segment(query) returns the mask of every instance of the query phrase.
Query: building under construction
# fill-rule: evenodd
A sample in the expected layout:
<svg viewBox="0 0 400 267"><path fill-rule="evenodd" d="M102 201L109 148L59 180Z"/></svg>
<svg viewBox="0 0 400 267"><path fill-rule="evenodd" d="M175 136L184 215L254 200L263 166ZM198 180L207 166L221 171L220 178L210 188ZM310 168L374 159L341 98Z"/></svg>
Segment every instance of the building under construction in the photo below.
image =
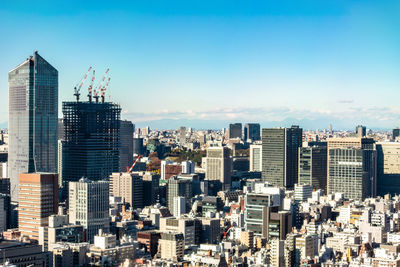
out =
<svg viewBox="0 0 400 267"><path fill-rule="evenodd" d="M76 101L66 102L62 103L63 116L64 140L62 144L62 186L66 189L69 181L79 181L80 178L85 177L91 180L100 180L107 179L114 172L119 172L119 168L120 130L120 118L121 110L120 105L104 101L104 93L106 86L102 88L102 101L98 101L95 94L96 101L92 101L91 94L88 102L79 102L79 91L75 90ZM67 191L63 190L65 197Z"/></svg>

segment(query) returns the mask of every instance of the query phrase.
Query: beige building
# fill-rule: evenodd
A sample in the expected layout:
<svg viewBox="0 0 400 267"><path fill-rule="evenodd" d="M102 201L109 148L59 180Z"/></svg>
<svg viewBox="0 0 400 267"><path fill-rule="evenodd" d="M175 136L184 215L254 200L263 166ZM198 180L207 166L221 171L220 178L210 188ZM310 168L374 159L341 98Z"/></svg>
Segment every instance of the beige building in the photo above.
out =
<svg viewBox="0 0 400 267"><path fill-rule="evenodd" d="M231 182L231 166L230 149L226 147L211 147L207 149L206 166L206 177L205 175L206 180L219 180L224 188L229 190Z"/></svg>
<svg viewBox="0 0 400 267"><path fill-rule="evenodd" d="M48 225L48 217L53 214L56 214L58 210L58 175L54 173L21 173L19 176L19 198L18 219L18 223L21 234L27 236L31 239L38 240L39 238L39 227Z"/></svg>
<svg viewBox="0 0 400 267"><path fill-rule="evenodd" d="M240 243L245 245L250 248L253 248L254 246L254 233L250 231L242 231L240 234Z"/></svg>
<svg viewBox="0 0 400 267"><path fill-rule="evenodd" d="M174 217L168 217L164 218L160 218L160 231L165 232L171 232L182 233L184 236L184 244L187 245L194 245L195 243L195 223L194 219L185 217L176 218Z"/></svg>
<svg viewBox="0 0 400 267"><path fill-rule="evenodd" d="M184 237L182 233L178 233L168 232L166 233L161 233L161 238L159 241L159 245L161 257L162 259L166 259L170 260L177 261L183 258L184 254Z"/></svg>
<svg viewBox="0 0 400 267"><path fill-rule="evenodd" d="M285 265L285 249L284 244L285 246L285 242L284 240L280 240L277 238L270 240L271 247L270 248L270 262L271 266L280 267L286 266Z"/></svg>
<svg viewBox="0 0 400 267"><path fill-rule="evenodd" d="M116 197L121 197L124 202L130 204L133 209L139 208L143 208L143 179L141 175L137 173L131 173L125 172L121 173L112 173L110 180L110 195Z"/></svg>

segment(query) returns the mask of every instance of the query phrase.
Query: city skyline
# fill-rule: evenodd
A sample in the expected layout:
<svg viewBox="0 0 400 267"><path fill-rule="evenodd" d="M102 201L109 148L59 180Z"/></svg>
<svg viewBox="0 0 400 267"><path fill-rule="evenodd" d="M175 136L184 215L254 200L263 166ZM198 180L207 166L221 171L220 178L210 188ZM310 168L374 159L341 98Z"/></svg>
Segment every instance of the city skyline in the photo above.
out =
<svg viewBox="0 0 400 267"><path fill-rule="evenodd" d="M110 68L111 81L108 93L112 101L122 104L122 118L130 120L140 127L148 125L153 128L177 128L182 125L198 128L226 128L230 122L258 122L264 127L300 125L305 129L327 129L331 123L335 129L353 129L355 125L362 124L374 129L390 129L400 125L400 109L396 105L400 96L398 71L400 67L399 39L396 30L400 23L396 15L400 5L394 1L383 1L321 3L317 1L292 1L286 4L231 2L210 3L187 3L182 1L134 3L127 4L83 3L52 5L47 1L38 1L34 3L6 1L0 9L0 22L14 27L1 27L0 34L6 37L0 48L5 51L0 68L0 90L5 94L8 87L6 73L36 49L59 70L59 103L73 100L73 89L90 65L97 71L96 83L106 69ZM7 127L8 105L6 97L0 99L0 127ZM22 27L31 25L28 32ZM81 90L85 94L88 83ZM179 101L183 97L188 101Z"/></svg>

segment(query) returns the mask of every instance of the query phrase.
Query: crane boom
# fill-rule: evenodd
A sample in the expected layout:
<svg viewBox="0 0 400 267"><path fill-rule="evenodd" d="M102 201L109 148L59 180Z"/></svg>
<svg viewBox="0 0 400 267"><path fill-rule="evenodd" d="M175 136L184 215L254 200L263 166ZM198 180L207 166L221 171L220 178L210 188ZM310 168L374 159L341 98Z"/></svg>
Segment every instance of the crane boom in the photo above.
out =
<svg viewBox="0 0 400 267"><path fill-rule="evenodd" d="M81 80L82 81L78 84L80 85L75 86L74 91L75 91L74 94L76 97L78 102L79 100L80 93L80 89L81 89L83 85L86 80L89 73L92 68L91 65L88 70L84 76Z"/></svg>
<svg viewBox="0 0 400 267"><path fill-rule="evenodd" d="M91 100L92 96L92 91L93 85L95 78L95 70L93 70L93 72L91 82L88 88L88 94L89 102L91 102L92 98Z"/></svg>
<svg viewBox="0 0 400 267"><path fill-rule="evenodd" d="M128 170L128 166L127 168L127 172L130 173L131 173L134 167L138 161L141 157L141 155L139 155L134 162L130 168Z"/></svg>
<svg viewBox="0 0 400 267"><path fill-rule="evenodd" d="M111 78L109 77L107 81L105 86L101 89L101 97L103 104L105 100L105 95L106 89L107 89Z"/></svg>

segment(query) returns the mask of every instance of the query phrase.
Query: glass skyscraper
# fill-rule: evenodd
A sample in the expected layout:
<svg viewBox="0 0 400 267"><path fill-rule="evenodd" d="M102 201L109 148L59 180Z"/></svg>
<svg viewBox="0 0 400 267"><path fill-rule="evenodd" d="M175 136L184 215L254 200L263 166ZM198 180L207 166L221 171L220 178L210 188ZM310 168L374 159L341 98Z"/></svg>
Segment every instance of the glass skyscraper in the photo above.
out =
<svg viewBox="0 0 400 267"><path fill-rule="evenodd" d="M121 109L119 105L108 102L101 103L91 102L63 102L63 106L64 140L62 144L62 183L65 190L69 182L77 181L84 177L94 181L106 179L114 172L119 172L120 168L120 115ZM68 191L63 190L64 194Z"/></svg>
<svg viewBox="0 0 400 267"><path fill-rule="evenodd" d="M35 51L34 54L9 72L9 156L8 161L9 165L10 187L12 201L18 201L18 177L19 173L28 172L57 172L57 166L58 104L58 71L52 66Z"/></svg>

